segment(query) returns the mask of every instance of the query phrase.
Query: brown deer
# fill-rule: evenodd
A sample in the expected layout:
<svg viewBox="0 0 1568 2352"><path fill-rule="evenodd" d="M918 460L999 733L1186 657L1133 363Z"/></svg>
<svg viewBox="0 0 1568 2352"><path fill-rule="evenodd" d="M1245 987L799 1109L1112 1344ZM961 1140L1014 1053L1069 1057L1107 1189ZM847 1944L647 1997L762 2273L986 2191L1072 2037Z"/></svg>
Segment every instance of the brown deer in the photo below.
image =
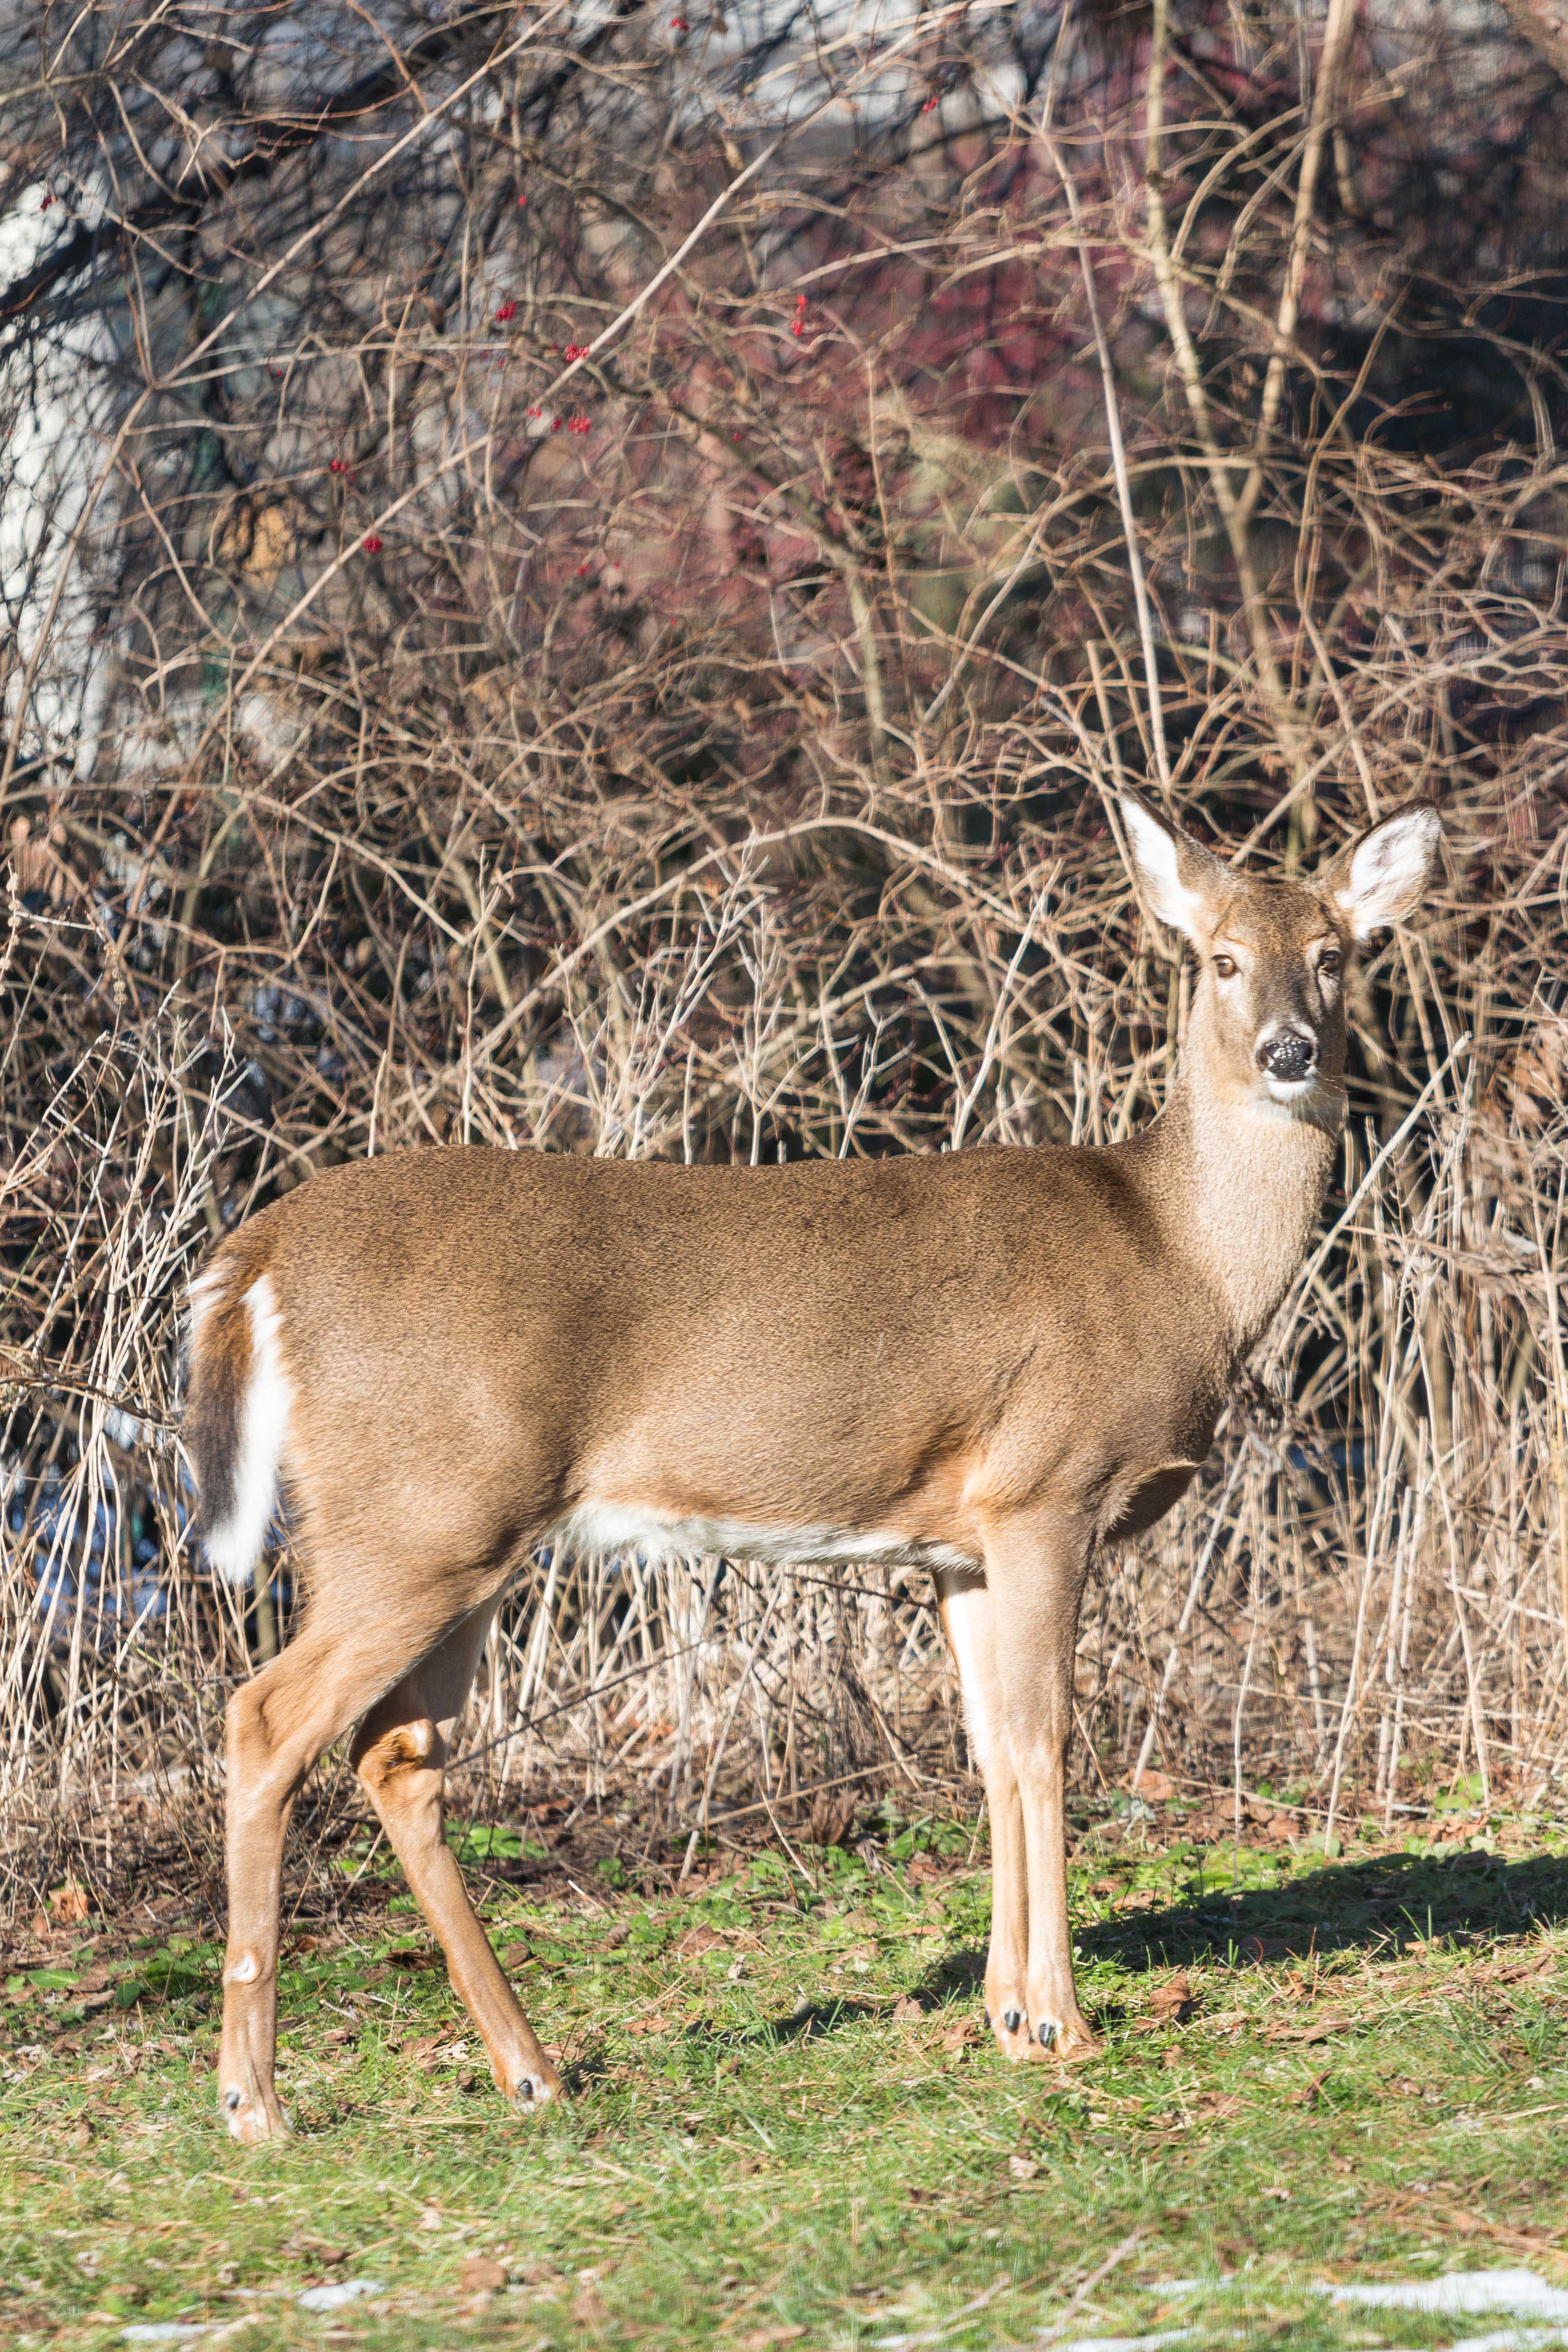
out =
<svg viewBox="0 0 1568 2352"><path fill-rule="evenodd" d="M296 1638L228 1703L228 1935L218 2088L231 2132L253 2141L287 2128L273 2088L280 1861L291 1801L322 1750L355 1726L352 1757L509 2098L538 2105L561 2087L468 1901L443 1826L444 1769L491 1618L516 1569L541 1543L763 1559L892 1561L932 1570L989 1805L994 1886L985 2003L999 2046L1013 2060L1094 2051L1075 1991L1066 1898L1064 1790L1080 1596L1094 1549L1149 1528L1200 1467L1235 1370L1278 1308L1317 1219L1342 1124L1345 966L1352 947L1414 909L1435 869L1442 831L1434 807L1415 803L1373 825L1309 882L1247 878L1130 793L1119 803L1150 904L1197 952L1186 1045L1166 1108L1136 1139L1111 1148L978 1148L944 1155L756 1167L667 1165L479 1148L425 1149L332 1170L260 1213L223 1243L193 1289L188 1442L200 1478L208 1554L237 1580L258 1562L281 1482L309 1572L310 1603Z"/></svg>

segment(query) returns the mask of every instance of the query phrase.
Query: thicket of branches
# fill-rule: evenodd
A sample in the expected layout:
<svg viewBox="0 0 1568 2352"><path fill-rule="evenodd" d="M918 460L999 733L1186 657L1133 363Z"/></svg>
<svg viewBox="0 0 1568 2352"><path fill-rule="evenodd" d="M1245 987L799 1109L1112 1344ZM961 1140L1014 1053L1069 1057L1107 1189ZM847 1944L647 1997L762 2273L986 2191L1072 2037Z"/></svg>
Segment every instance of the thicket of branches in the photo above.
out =
<svg viewBox="0 0 1568 2352"><path fill-rule="evenodd" d="M1082 1636L1080 1769L1092 1788L1150 1759L1235 1812L1265 1779L1315 1816L1426 1802L1436 1784L1531 1797L1555 1773L1568 1674L1568 1396L1559 1294L1568 1043L1561 976L1564 766L1563 47L1549 0L1486 12L1380 0L1159 0L1152 6L668 5L66 9L26 0L0 29L0 510L10 926L4 971L4 1710L7 1774L26 1829L208 1766L226 1684L278 1640L293 1566L248 1596L216 1590L188 1542L174 1424L180 1286L212 1234L339 1158L460 1138L519 1147L737 1159L1125 1135L1162 1103L1186 1003L1180 958L1139 910L1105 814L1109 787L1136 777L1201 834L1294 868L1416 791L1442 799L1456 855L1451 889L1363 974L1343 1171L1329 1224L1192 1499L1100 1583ZM484 1772L594 1794L650 1788L673 1825L744 1796L793 1822L801 1792L854 1773L917 1792L963 1766L928 1594L726 1570L552 1561L497 1634L477 1703Z"/></svg>

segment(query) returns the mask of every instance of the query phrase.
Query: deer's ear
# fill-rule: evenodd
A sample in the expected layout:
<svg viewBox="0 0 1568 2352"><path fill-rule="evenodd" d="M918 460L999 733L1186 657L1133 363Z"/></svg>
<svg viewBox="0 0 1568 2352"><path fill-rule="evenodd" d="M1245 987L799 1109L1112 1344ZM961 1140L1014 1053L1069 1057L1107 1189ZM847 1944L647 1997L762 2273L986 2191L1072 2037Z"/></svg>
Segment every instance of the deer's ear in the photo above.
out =
<svg viewBox="0 0 1568 2352"><path fill-rule="evenodd" d="M1358 943L1366 941L1374 931L1405 919L1414 910L1435 877L1444 833L1436 805L1422 801L1397 811L1363 834L1337 856L1323 875L1323 884Z"/></svg>
<svg viewBox="0 0 1568 2352"><path fill-rule="evenodd" d="M1125 790L1117 796L1132 854L1152 909L1161 922L1193 940L1198 940L1215 900L1230 876L1226 866L1156 810L1140 794Z"/></svg>

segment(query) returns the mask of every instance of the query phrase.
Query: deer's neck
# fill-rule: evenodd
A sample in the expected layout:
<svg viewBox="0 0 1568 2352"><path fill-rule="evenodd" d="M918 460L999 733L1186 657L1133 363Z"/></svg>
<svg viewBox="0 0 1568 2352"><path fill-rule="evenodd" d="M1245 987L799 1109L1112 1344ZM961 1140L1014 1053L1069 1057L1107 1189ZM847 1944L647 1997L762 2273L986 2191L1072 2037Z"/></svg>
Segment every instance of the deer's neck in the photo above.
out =
<svg viewBox="0 0 1568 2352"><path fill-rule="evenodd" d="M1307 1251L1335 1161L1344 1113L1342 1087L1328 1080L1305 1115L1257 1101L1249 1087L1226 1084L1194 1035L1166 1110L1147 1133L1148 1166L1159 1208L1224 1305L1237 1358L1251 1347L1272 1318Z"/></svg>

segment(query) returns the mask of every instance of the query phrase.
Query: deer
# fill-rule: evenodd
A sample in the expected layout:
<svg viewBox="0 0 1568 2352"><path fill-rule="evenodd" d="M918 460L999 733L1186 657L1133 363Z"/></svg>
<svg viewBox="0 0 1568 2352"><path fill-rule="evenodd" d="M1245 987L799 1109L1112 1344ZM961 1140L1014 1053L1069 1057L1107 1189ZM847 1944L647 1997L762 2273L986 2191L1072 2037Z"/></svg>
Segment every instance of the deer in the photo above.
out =
<svg viewBox="0 0 1568 2352"><path fill-rule="evenodd" d="M256 2143L289 2129L274 2084L281 1866L290 1807L318 1758L347 1734L352 1761L509 2100L536 2113L563 2087L484 1933L443 1830L446 1767L492 1619L519 1569L542 1547L773 1563L874 1562L931 1572L990 1820L993 1908L984 1991L988 2024L1007 2060L1081 2062L1100 2047L1076 1993L1068 1907L1066 1800L1080 1600L1096 1554L1149 1530L1197 1476L1242 1362L1279 1308L1320 1215L1345 1118L1346 983L1355 951L1415 909L1437 872L1443 828L1434 804L1414 801L1376 821L1307 878L1249 876L1129 787L1114 799L1149 912L1188 944L1196 965L1185 1034L1163 1109L1137 1135L1113 1145L1009 1145L763 1166L671 1163L467 1145L424 1147L331 1168L265 1207L224 1238L191 1287L185 1431L213 1570L242 1582L254 1574L281 1498L306 1574L307 1607L284 1649L230 1696L226 1721L227 1927L217 2096L230 2134Z"/></svg>

